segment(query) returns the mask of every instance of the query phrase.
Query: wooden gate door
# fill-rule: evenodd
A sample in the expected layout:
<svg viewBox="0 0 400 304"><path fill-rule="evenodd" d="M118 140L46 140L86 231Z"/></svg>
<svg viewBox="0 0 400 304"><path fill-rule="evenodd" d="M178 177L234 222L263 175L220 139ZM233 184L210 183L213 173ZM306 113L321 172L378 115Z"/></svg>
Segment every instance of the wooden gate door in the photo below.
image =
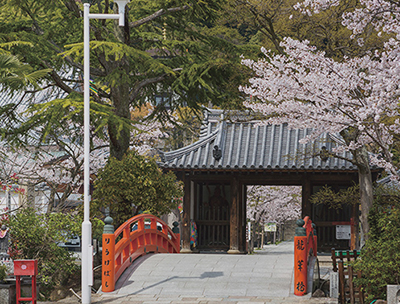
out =
<svg viewBox="0 0 400 304"><path fill-rule="evenodd" d="M197 225L198 235L198 249L203 250L229 250L230 234L230 184L214 184L206 182L201 183L198 183L197 192L197 205L195 217L195 221Z"/></svg>

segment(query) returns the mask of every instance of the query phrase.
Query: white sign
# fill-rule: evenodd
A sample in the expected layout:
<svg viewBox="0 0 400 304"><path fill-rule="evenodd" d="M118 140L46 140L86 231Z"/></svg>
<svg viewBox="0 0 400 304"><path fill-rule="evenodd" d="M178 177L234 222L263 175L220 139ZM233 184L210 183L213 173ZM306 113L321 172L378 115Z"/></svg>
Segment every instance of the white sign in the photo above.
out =
<svg viewBox="0 0 400 304"><path fill-rule="evenodd" d="M351 226L349 225L336 225L336 239L341 240L347 240L351 239Z"/></svg>
<svg viewBox="0 0 400 304"><path fill-rule="evenodd" d="M277 227L276 223L269 223L264 226L264 231L267 232L275 232L277 231Z"/></svg>

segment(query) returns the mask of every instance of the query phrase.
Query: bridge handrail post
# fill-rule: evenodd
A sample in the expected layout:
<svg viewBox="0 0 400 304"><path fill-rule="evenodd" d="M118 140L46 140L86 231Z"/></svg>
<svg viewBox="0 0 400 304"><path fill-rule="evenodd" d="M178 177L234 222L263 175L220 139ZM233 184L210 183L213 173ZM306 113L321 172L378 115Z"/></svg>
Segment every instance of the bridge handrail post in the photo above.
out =
<svg viewBox="0 0 400 304"><path fill-rule="evenodd" d="M129 226L130 225L126 225L123 230L122 236L124 239L128 239L130 238L130 234L131 230Z"/></svg>
<svg viewBox="0 0 400 304"><path fill-rule="evenodd" d="M174 221L172 225L173 225L172 231L175 235L176 237L174 241L174 243L178 251L179 254L180 252L180 243L181 241L180 236L179 223L176 221Z"/></svg>
<svg viewBox="0 0 400 304"><path fill-rule="evenodd" d="M168 236L168 226L164 224L162 226L162 233L163 233Z"/></svg>
<svg viewBox="0 0 400 304"><path fill-rule="evenodd" d="M156 219L152 217L151 219L150 217L151 225L150 223L150 228L156 230L157 228L157 221Z"/></svg>
<svg viewBox="0 0 400 304"><path fill-rule="evenodd" d="M294 244L294 294L297 296L303 296L307 291L307 259L308 253L307 238L308 238L305 227L302 227L305 225L305 221L301 219L296 221L297 226L295 231Z"/></svg>
<svg viewBox="0 0 400 304"><path fill-rule="evenodd" d="M137 226L138 224L138 231L141 231L145 229L145 227L144 218L140 218L138 221Z"/></svg>
<svg viewBox="0 0 400 304"><path fill-rule="evenodd" d="M103 231L102 240L102 292L111 292L115 290L115 240L114 227L112 224L113 220L111 217L107 216L104 220L105 223Z"/></svg>

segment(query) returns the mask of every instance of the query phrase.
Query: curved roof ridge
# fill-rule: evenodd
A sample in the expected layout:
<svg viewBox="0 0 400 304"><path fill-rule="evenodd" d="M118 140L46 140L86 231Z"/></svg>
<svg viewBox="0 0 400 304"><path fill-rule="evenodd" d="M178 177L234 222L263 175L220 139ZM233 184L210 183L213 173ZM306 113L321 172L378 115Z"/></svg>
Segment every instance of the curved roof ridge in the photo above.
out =
<svg viewBox="0 0 400 304"><path fill-rule="evenodd" d="M198 149L204 145L210 142L216 138L218 134L221 130L220 126L218 126L215 131L208 135L200 139L194 143L188 146L180 148L180 149L174 151L162 152L161 151L162 156L165 160L166 161L173 158L177 158L181 156L189 153Z"/></svg>

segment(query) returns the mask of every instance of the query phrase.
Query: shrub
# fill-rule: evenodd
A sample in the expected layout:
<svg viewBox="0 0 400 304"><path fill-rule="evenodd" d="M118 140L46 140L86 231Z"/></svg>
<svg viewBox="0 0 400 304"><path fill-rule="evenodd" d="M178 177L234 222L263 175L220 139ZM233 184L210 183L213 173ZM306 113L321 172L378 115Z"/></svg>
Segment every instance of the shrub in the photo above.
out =
<svg viewBox="0 0 400 304"><path fill-rule="evenodd" d="M95 189L93 194L92 209L92 214L96 214L102 208L108 208L111 216L114 220L116 227L140 212L147 212L158 216L165 214L178 207L179 199L183 195L182 184L176 180L176 176L171 172L163 173L153 158L140 155L136 151L131 151L120 161L111 157L108 161L107 165L100 171L95 183Z"/></svg>
<svg viewBox="0 0 400 304"><path fill-rule="evenodd" d="M3 264L0 264L0 282L1 282L6 278L7 274L7 266Z"/></svg>
<svg viewBox="0 0 400 304"><path fill-rule="evenodd" d="M48 214L39 214L32 208L25 208L20 210L14 215L10 217L7 224L10 228L10 235L11 241L10 254L13 259L38 259L38 265L39 277L38 281L41 285L41 292L47 297L55 285L67 285L71 277L79 273L79 266L76 265L75 260L68 251L56 245L61 242L65 242L69 235L80 235L80 226L81 222L69 214L56 213Z"/></svg>
<svg viewBox="0 0 400 304"><path fill-rule="evenodd" d="M362 270L362 279L356 281L358 285L362 286L367 295L367 301L368 303L375 299L386 299L386 289L388 284L400 285L400 205L395 197L386 195L380 195L379 190L375 197L374 205L371 209L369 217L370 228L369 237L361 252L361 258L355 262L355 270Z"/></svg>

